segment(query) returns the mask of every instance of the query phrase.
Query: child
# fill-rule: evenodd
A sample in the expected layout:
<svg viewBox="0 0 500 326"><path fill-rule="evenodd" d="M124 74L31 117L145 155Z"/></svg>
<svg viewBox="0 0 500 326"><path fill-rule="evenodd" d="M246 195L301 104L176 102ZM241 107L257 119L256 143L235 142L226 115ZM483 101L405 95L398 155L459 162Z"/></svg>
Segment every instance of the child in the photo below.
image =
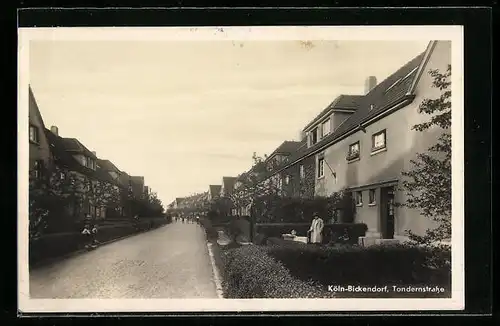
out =
<svg viewBox="0 0 500 326"><path fill-rule="evenodd" d="M85 241L87 247L91 241L91 233L90 226L89 224L85 224L83 231L81 233L85 238L86 239Z"/></svg>
<svg viewBox="0 0 500 326"><path fill-rule="evenodd" d="M92 229L91 231L92 235L93 244L97 244L98 240L97 242L97 231L98 233L97 225L95 224Z"/></svg>

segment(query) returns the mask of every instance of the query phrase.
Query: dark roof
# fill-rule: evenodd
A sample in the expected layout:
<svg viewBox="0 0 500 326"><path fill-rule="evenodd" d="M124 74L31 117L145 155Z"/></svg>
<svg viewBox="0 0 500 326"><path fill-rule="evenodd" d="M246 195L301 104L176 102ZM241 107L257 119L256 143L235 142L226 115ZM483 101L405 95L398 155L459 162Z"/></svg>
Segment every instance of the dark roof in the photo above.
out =
<svg viewBox="0 0 500 326"><path fill-rule="evenodd" d="M357 100L358 109L347 119L332 133L311 147L302 149L296 152L282 167L283 168L287 166L289 162L293 163L303 157L313 153L321 147L338 139L371 118L387 110L394 104L405 99L412 99L413 97L408 93L419 66L424 58L425 52L423 52L395 72L375 87L361 99Z"/></svg>
<svg viewBox="0 0 500 326"><path fill-rule="evenodd" d="M209 185L209 190L211 194L219 194L221 190L222 185Z"/></svg>
<svg viewBox="0 0 500 326"><path fill-rule="evenodd" d="M98 158L97 163L103 170L111 172L112 171L117 172L121 172L112 162L108 160L99 159Z"/></svg>
<svg viewBox="0 0 500 326"><path fill-rule="evenodd" d="M294 153L300 145L300 142L298 141L285 141L279 146L277 147L269 157L272 157L273 155L280 154L287 154Z"/></svg>
<svg viewBox="0 0 500 326"><path fill-rule="evenodd" d="M67 151L74 151L80 153L82 153L95 159L97 159L96 155L81 143L81 142L74 138L61 138Z"/></svg>
<svg viewBox="0 0 500 326"><path fill-rule="evenodd" d="M53 155L56 160L56 164L71 171L79 172L89 177L93 178L97 180L104 181L111 183L116 184L116 182L108 173L101 169L93 170L82 165L77 161L71 153L67 151L66 147L66 143L63 138L56 135L49 130L45 129L46 136L49 143L50 149Z"/></svg>
<svg viewBox="0 0 500 326"><path fill-rule="evenodd" d="M223 177L223 185L225 189L233 189L235 183L237 179L236 177Z"/></svg>
<svg viewBox="0 0 500 326"><path fill-rule="evenodd" d="M357 110L359 101L363 98L363 95L340 95L332 102L320 113L310 122L303 128L304 131L316 123L320 120L329 112L335 109L353 110Z"/></svg>

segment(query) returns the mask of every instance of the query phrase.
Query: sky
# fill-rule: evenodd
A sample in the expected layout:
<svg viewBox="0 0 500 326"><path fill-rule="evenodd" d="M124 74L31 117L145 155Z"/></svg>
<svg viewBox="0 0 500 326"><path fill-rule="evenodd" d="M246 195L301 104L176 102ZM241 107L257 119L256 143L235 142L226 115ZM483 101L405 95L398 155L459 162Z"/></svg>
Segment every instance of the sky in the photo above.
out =
<svg viewBox="0 0 500 326"><path fill-rule="evenodd" d="M253 151L260 155L269 154L285 140L299 140L300 130L340 94L363 94L366 77L373 75L381 81L424 50L429 42L413 41L241 41L65 41L37 40L30 42L30 84L47 128L57 126L61 137L76 138L101 159L109 159L121 170L133 175L144 176L146 185L156 192L165 205L180 197L208 190L209 184L221 184L222 176L235 176L251 168Z"/></svg>

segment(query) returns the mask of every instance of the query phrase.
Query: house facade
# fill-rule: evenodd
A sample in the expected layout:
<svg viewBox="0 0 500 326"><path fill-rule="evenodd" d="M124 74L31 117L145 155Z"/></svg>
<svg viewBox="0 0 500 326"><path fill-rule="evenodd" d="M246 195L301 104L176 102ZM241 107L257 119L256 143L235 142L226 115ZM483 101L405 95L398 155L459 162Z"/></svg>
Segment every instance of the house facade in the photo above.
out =
<svg viewBox="0 0 500 326"><path fill-rule="evenodd" d="M418 108L424 99L437 98L442 94L439 89L432 87L433 78L427 73L432 69L437 69L444 73L451 62L451 42L441 41L432 41L426 50L377 85L375 77L370 76L366 82L366 90L364 95L342 95L337 98L303 129L303 141L307 144L299 148L296 153L289 157L288 162L272 172L265 182L269 184L277 184L280 189L288 187L289 192L296 194L303 183L304 191L298 191L299 195L327 196L340 191L345 191L351 195L356 205L354 221L367 224L368 230L366 237L359 239L366 245L386 241L406 240L406 229L421 235L429 228L433 228L435 224L415 210L397 207L396 203L403 203L406 199L404 194L400 189L402 172L411 169L411 160L437 142L443 130L433 129L423 132L411 130L414 125L428 120L429 116L418 112Z"/></svg>
<svg viewBox="0 0 500 326"><path fill-rule="evenodd" d="M398 207L394 204L405 202L406 198L403 192L397 188L401 181L401 172L411 170L411 160L416 158L416 154L424 152L436 142L442 131L436 129L423 132L411 130L414 125L428 120L429 117L418 112L418 108L424 99L439 97L441 93L439 89L432 87L433 78L428 74L428 70L435 69L445 72L451 61L451 42L431 42L426 52L386 82L375 87L373 97L369 95L363 105L367 106L371 105L370 100L376 101L380 93L392 89L404 90L402 101L371 117L369 113L363 117L361 128L357 128L316 155L316 169L315 194L324 196L345 189L352 193L356 204L355 222L367 223L368 231L365 241L369 243L377 243L384 239L406 240L406 230L411 230L417 234L424 234L426 229L435 227L432 221L424 217L417 211L411 209ZM335 173L319 172L329 165Z"/></svg>
<svg viewBox="0 0 500 326"><path fill-rule="evenodd" d="M82 220L89 216L96 219L102 219L106 218L106 211L110 204L119 202L119 184L107 173L98 167L96 153L89 150L80 142L73 138L64 138L59 136L59 129L54 126L50 130L45 128L45 134L49 144L54 163L60 170L62 179L71 178L77 182L73 192L80 194L81 201L76 201L69 205L67 212L78 220Z"/></svg>
<svg viewBox="0 0 500 326"><path fill-rule="evenodd" d="M209 185L208 198L209 201L211 201L216 199L220 197L221 191L221 185Z"/></svg>
<svg viewBox="0 0 500 326"><path fill-rule="evenodd" d="M41 178L45 170L50 168L52 161L49 143L45 134L45 125L35 98L30 86L29 91L29 167L30 175L35 178Z"/></svg>

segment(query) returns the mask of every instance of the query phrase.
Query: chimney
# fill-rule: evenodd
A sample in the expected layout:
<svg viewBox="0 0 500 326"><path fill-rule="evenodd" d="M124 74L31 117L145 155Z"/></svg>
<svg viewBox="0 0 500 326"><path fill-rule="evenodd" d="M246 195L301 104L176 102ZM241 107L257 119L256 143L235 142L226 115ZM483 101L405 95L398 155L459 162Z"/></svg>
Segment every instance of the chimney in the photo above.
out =
<svg viewBox="0 0 500 326"><path fill-rule="evenodd" d="M306 132L302 130L299 132L299 141L303 141L306 137Z"/></svg>
<svg viewBox="0 0 500 326"><path fill-rule="evenodd" d="M98 156L96 154L96 151L92 151L92 153L94 156Z"/></svg>
<svg viewBox="0 0 500 326"><path fill-rule="evenodd" d="M58 127L56 126L51 126L51 129L50 127L51 132L57 136L59 136L58 129Z"/></svg>
<svg viewBox="0 0 500 326"><path fill-rule="evenodd" d="M365 94L369 93L377 84L377 80L375 76L370 76L366 79L365 84Z"/></svg>

